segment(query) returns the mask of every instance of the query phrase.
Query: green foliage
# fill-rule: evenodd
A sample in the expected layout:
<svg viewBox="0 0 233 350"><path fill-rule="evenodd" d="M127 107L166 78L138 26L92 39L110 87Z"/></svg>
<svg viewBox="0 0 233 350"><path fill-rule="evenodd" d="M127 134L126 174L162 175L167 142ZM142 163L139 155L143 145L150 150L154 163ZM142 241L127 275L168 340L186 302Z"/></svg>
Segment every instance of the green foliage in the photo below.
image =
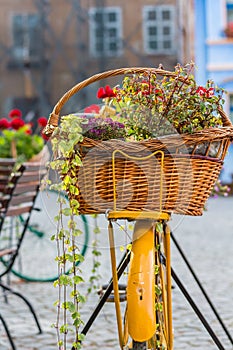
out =
<svg viewBox="0 0 233 350"><path fill-rule="evenodd" d="M16 130L2 130L0 137L0 158L12 158L12 142L14 142L16 147L17 156L22 162L30 159L37 154L42 150L44 145L44 141L42 137L38 135L32 135L25 133L26 126Z"/></svg>
<svg viewBox="0 0 233 350"><path fill-rule="evenodd" d="M222 107L224 101L222 97L224 90L215 86L213 81L208 80L205 87L197 85L192 74L194 67L193 63L183 67L179 65L175 66L174 76L164 76L162 78L151 72L145 72L142 74L133 74L125 76L121 86L113 89L116 95L106 102L115 107L117 116L125 124L127 137L136 140L148 139L175 133L192 133L210 127L218 127L222 125L222 121L218 109Z"/></svg>

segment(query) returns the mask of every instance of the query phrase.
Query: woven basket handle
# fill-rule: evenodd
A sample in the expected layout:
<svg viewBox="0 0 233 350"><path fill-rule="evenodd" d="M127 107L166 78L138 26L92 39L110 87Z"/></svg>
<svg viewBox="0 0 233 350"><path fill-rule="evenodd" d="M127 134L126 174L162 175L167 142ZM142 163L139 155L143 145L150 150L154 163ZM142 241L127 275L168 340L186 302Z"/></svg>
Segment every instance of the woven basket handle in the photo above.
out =
<svg viewBox="0 0 233 350"><path fill-rule="evenodd" d="M177 77L177 74L174 72L167 71L160 68L142 67L130 67L126 68L121 68L103 72L94 75L86 79L74 86L63 95L54 107L52 112L50 115L47 125L43 131L45 135L50 136L58 125L60 114L61 109L70 98L75 94L85 87L93 83L103 79L120 75L123 75L127 73L136 73L141 74L139 73L149 72L163 76ZM219 109L219 113L221 114L223 121L223 126L232 126L231 122L223 110ZM186 77L181 76L177 79L184 81L187 80Z"/></svg>
<svg viewBox="0 0 233 350"><path fill-rule="evenodd" d="M218 108L218 111L222 118L223 126L227 127L231 127L233 126L232 123L227 115L223 110L222 108Z"/></svg>

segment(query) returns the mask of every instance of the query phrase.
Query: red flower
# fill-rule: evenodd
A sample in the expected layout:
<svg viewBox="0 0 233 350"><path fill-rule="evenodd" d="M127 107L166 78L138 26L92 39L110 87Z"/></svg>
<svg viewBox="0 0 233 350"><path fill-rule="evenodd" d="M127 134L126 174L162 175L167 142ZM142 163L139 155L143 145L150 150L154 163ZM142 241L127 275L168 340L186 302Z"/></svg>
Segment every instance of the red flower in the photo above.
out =
<svg viewBox="0 0 233 350"><path fill-rule="evenodd" d="M46 141L50 140L49 139L49 137L43 133L43 130L41 133L42 138Z"/></svg>
<svg viewBox="0 0 233 350"><path fill-rule="evenodd" d="M105 87L100 87L97 92L97 97L100 98L106 98L107 96L106 92L104 88Z"/></svg>
<svg viewBox="0 0 233 350"><path fill-rule="evenodd" d="M45 117L42 117L38 118L37 122L40 127L45 127L47 124L47 119Z"/></svg>
<svg viewBox="0 0 233 350"><path fill-rule="evenodd" d="M199 96L204 96L206 94L207 90L203 87L199 86L196 92L197 92L197 94L201 95Z"/></svg>
<svg viewBox="0 0 233 350"><path fill-rule="evenodd" d="M165 99L164 98L163 93L161 89L155 89L154 92L157 98L161 100Z"/></svg>
<svg viewBox="0 0 233 350"><path fill-rule="evenodd" d="M214 94L214 88L209 88L206 93L207 97L208 98L212 97Z"/></svg>
<svg viewBox="0 0 233 350"><path fill-rule="evenodd" d="M214 94L214 88L210 87L212 88L207 89L203 87L200 86L200 88L199 86L196 92L201 96L205 96L207 98L211 98Z"/></svg>
<svg viewBox="0 0 233 350"><path fill-rule="evenodd" d="M9 112L8 116L11 118L20 118L22 117L22 113L21 110L17 109L13 109Z"/></svg>
<svg viewBox="0 0 233 350"><path fill-rule="evenodd" d="M116 95L109 85L106 85L104 89L104 87L100 87L97 92L97 97L100 98L113 97L117 96Z"/></svg>
<svg viewBox="0 0 233 350"><path fill-rule="evenodd" d="M116 95L113 90L109 85L106 85L105 87L105 91L107 95L107 97L115 97Z"/></svg>
<svg viewBox="0 0 233 350"><path fill-rule="evenodd" d="M2 118L1 120L0 118L0 130L7 129L10 127L10 123L9 122L6 118Z"/></svg>
<svg viewBox="0 0 233 350"><path fill-rule="evenodd" d="M25 130L25 133L29 135L33 134L32 133L32 132L31 128L29 128Z"/></svg>
<svg viewBox="0 0 233 350"><path fill-rule="evenodd" d="M11 122L10 125L14 130L18 130L20 128L25 125L24 121L20 118L15 117Z"/></svg>
<svg viewBox="0 0 233 350"><path fill-rule="evenodd" d="M96 105L97 104L93 104L89 106L84 109L84 112L87 113L99 113L100 109L100 106Z"/></svg>

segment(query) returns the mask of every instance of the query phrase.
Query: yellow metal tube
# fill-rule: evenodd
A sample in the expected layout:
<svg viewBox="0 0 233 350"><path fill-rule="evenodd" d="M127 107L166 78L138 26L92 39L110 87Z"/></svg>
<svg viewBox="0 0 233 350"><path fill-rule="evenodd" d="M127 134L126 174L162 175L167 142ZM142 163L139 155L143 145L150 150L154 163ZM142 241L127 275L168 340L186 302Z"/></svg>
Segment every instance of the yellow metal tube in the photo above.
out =
<svg viewBox="0 0 233 350"><path fill-rule="evenodd" d="M164 333L164 337L167 345L168 341L168 319L167 302L167 293L166 295L167 289L163 288L162 287L162 292L163 310L163 319L164 323L162 324L160 324L160 326L162 329ZM160 273L161 286L165 286L165 282L164 269L162 264L160 262L159 275Z"/></svg>
<svg viewBox="0 0 233 350"><path fill-rule="evenodd" d="M111 258L112 274L113 281L114 297L115 306L116 314L118 329L119 342L122 349L125 344L122 343L124 343L123 339L123 333L122 320L120 306L119 290L118 286L118 282L117 269L115 251L115 246L114 239L112 222L110 220L109 222L108 229L109 233L110 253Z"/></svg>
<svg viewBox="0 0 233 350"><path fill-rule="evenodd" d="M156 330L155 301L155 259L154 236L153 228L151 220L141 220L136 222L134 229L131 257L127 288L127 313L129 333L133 340L141 342L148 340L155 334Z"/></svg>

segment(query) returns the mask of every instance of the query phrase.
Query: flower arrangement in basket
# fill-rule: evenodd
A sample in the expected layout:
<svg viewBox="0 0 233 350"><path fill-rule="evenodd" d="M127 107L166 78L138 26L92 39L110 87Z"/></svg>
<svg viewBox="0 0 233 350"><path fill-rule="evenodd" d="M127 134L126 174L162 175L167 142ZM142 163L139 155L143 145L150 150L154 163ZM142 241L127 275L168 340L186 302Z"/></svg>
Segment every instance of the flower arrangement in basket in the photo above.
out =
<svg viewBox="0 0 233 350"><path fill-rule="evenodd" d="M108 210L121 210L140 211L165 211L171 213L194 215L201 215L206 201L219 175L226 152L233 136L233 126L222 109L224 91L209 80L205 86L198 86L192 74L195 65L191 64L183 67L179 65L171 72L158 68L126 68L109 71L95 75L76 85L61 98L54 108L44 132L47 136L51 136L54 158L50 163L52 168L58 171L62 180L61 184L52 186L60 188L68 193L70 208L62 208L62 199L57 219L59 228L52 238L58 246L58 255L57 260L60 273L55 285L59 287L58 316L56 325L59 350L65 349L70 329L74 328L73 345L72 349L80 349L83 335L80 331L82 320L80 313L80 306L85 300L78 287L83 281L82 275L76 264L83 261L78 245L80 230L75 221L75 216L80 213L89 214L104 213ZM120 84L114 87L107 86L99 88L96 95L104 104L88 106L83 112L60 117L60 111L70 97L90 84L106 78L120 75L125 75ZM69 221L68 228L64 227L63 215L68 216ZM72 265L70 274L66 275L66 265L69 261ZM98 262L95 258L93 272L97 270ZM98 251L95 246L94 255L98 259ZM67 294L71 288L71 299ZM67 312L72 320L69 324ZM61 322L62 309L64 318Z"/></svg>
<svg viewBox="0 0 233 350"><path fill-rule="evenodd" d="M17 109L12 109L9 113L7 118L0 118L0 158L17 158L18 161L21 162L38 159L38 155L42 152L45 144L45 141L49 139L42 132L47 123L47 119L44 117L39 117L37 121L37 125L35 131L33 132L33 123L26 123L23 119L21 110Z"/></svg>
<svg viewBox="0 0 233 350"><path fill-rule="evenodd" d="M57 164L63 180L64 188L68 193L72 204L80 213L103 213L108 209L143 211L160 210L181 214L201 215L206 201L219 175L223 161L232 137L232 125L222 108L224 102L223 89L216 87L213 81L207 81L206 86L198 86L192 74L194 65L190 64L184 67L177 65L173 73L162 69L144 68L134 68L120 69L99 74L77 85L65 94L55 107L48 124L53 132L53 147L55 156L60 159ZM60 109L69 97L91 83L105 78L125 74L121 85L111 88L108 85L99 89L97 94L104 102L104 106L89 106L83 114L63 116L57 128ZM113 181L112 156L116 149L115 169L115 184ZM120 151L131 157L148 157L144 161L126 158ZM150 158L148 156L159 150L164 154L163 165L161 161L161 153ZM159 200L162 192L162 204ZM92 111L91 116L86 113ZM162 187L160 180L162 175Z"/></svg>

